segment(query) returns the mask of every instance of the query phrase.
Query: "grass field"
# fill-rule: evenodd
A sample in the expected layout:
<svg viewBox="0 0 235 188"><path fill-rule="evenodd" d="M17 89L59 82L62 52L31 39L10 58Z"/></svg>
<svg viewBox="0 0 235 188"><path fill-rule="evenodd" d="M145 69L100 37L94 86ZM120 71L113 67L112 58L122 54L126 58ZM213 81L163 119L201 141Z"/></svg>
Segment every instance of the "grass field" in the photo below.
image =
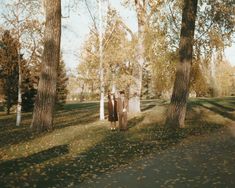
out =
<svg viewBox="0 0 235 188"><path fill-rule="evenodd" d="M141 108L143 112L134 116L130 114L128 122L129 130L126 132L110 131L108 121L99 121L99 103L89 103L67 104L64 109L57 112L55 118L55 126L54 131L40 134L36 134L29 129L32 113L27 113L23 114L22 123L21 127L15 127L15 114L7 116L0 112L0 187L15 187L19 186L32 187L70 187L86 180L91 180L101 174L108 173L114 169L118 169L146 156L153 155L157 152L167 149L187 138L187 137L210 133L227 126L231 125L235 119L235 97L229 97L225 98L203 99L191 99L188 105L188 109L186 119L186 127L178 130L174 135L168 133L164 128L164 124L167 102L159 100L142 101Z"/></svg>

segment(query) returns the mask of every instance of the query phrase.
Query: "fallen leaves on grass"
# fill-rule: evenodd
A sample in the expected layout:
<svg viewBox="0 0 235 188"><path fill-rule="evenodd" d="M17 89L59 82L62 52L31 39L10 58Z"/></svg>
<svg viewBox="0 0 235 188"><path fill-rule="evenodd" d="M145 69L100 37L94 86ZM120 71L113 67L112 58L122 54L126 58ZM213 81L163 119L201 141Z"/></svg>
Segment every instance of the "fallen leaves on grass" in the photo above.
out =
<svg viewBox="0 0 235 188"><path fill-rule="evenodd" d="M221 128L224 125L209 122L204 120L197 121L197 125L189 126L183 129L178 129L172 132L162 126L161 122L153 122L153 113L149 119L144 117L148 112L132 118L129 122L130 128L127 132L110 132L108 129L108 123L95 121L97 114L90 114L97 111L98 106L87 105L89 109L82 111L83 109L76 110L75 108L59 112L56 122L58 128L52 132L36 135L27 130L27 126L16 128L9 124L12 120L8 118L6 122L11 128L7 129L1 133L4 140L1 144L0 154L1 158L0 169L1 167L0 180L0 184L12 187L19 186L27 186L31 187L44 185L50 187L72 187L83 181L99 178L100 174L108 173L114 169L120 169L125 168L136 160L142 159L149 155L174 146L185 138L213 132ZM137 181L144 180L146 176L138 176ZM146 165L142 165L139 170L144 170ZM176 164L178 168L182 169L184 168ZM89 123L85 123L90 117ZM163 106L160 111L164 111ZM27 179L27 185L24 183ZM155 169L157 173L159 169Z"/></svg>

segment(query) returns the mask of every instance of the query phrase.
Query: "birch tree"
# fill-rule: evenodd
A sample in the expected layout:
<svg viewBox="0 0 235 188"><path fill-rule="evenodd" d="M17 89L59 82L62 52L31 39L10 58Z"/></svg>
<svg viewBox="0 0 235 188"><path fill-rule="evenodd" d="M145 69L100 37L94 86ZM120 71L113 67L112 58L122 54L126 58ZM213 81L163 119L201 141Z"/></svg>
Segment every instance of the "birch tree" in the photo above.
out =
<svg viewBox="0 0 235 188"><path fill-rule="evenodd" d="M134 82L134 83L130 85L129 98L129 111L132 113L136 113L141 111L140 108L140 100L142 87L143 67L146 60L144 55L145 51L145 47L144 42L146 34L147 29L150 23L152 16L156 13L158 9L164 1L142 0L136 0L132 1L124 1L125 4L133 4L134 7L136 12L137 18L138 31L137 32L137 41L135 59L135 64L133 64L133 68L132 75Z"/></svg>
<svg viewBox="0 0 235 188"><path fill-rule="evenodd" d="M1 15L4 21L4 25L12 31L12 35L16 38L18 42L17 46L18 56L17 60L18 62L18 94L17 111L16 126L19 126L21 121L22 98L22 76L21 57L21 53L24 49L25 53L27 51L25 48L26 46L29 47L29 44L32 40L29 39L34 39L33 44L37 43L34 35L33 33L39 32L40 33L38 17L36 16L40 15L40 5L38 1L20 0L16 0L12 2L4 4L5 12L7 12ZM35 46L34 44L34 50L36 47ZM33 53L29 54L32 55Z"/></svg>

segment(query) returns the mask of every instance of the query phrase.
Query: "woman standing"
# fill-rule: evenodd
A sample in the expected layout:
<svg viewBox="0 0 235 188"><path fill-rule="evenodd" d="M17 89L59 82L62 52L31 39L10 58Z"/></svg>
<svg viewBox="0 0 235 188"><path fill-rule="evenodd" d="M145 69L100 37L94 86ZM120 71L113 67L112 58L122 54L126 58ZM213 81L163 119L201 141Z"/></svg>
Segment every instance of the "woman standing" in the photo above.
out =
<svg viewBox="0 0 235 188"><path fill-rule="evenodd" d="M112 94L109 94L108 97L108 121L110 121L111 130L115 130L116 128L116 121L118 121L117 108L117 102L115 98L115 96L112 92Z"/></svg>

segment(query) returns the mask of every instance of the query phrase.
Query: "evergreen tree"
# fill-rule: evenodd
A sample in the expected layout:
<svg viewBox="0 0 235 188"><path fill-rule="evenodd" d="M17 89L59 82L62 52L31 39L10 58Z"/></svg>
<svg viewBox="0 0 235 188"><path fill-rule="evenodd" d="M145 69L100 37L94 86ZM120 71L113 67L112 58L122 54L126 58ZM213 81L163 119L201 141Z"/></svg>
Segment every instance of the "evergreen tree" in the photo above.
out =
<svg viewBox="0 0 235 188"><path fill-rule="evenodd" d="M37 91L35 87L34 86L34 75L32 75L32 72L27 64L26 59L25 61L22 57L21 63L22 75L22 111L27 112L28 112L32 111L35 100L35 98Z"/></svg>
<svg viewBox="0 0 235 188"><path fill-rule="evenodd" d="M56 100L56 106L60 108L61 107L65 104L68 92L67 86L68 82L68 78L66 74L65 64L63 60L62 55L61 56L61 57L57 72L58 73L57 78L57 88L56 93L57 91Z"/></svg>
<svg viewBox="0 0 235 188"><path fill-rule="evenodd" d="M16 41L13 38L10 33L10 31L6 30L3 35L2 38L1 43L2 45L1 50L0 63L2 71L1 72L2 81L3 89L3 93L5 97L5 106L7 110L7 114L10 114L10 111L11 107L17 103L18 80L18 68L17 57L18 59L17 45Z"/></svg>

